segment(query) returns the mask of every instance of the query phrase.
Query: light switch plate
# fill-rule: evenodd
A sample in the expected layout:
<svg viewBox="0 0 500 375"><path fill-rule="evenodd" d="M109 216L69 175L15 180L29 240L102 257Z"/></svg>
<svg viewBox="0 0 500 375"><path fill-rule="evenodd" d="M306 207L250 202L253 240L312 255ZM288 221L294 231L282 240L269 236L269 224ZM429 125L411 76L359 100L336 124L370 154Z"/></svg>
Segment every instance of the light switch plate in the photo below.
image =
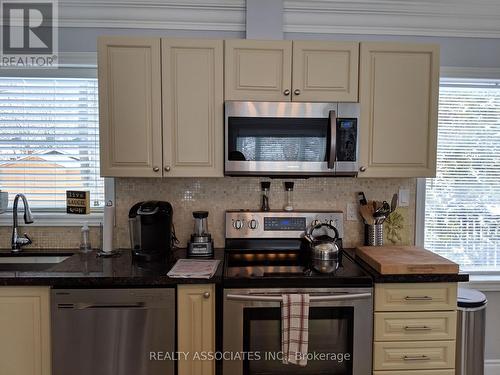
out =
<svg viewBox="0 0 500 375"><path fill-rule="evenodd" d="M401 207L409 207L410 193L409 189L404 188L400 188L399 191L398 202L398 206Z"/></svg>
<svg viewBox="0 0 500 375"><path fill-rule="evenodd" d="M350 221L358 221L358 205L353 203L348 203L347 206L347 220Z"/></svg>

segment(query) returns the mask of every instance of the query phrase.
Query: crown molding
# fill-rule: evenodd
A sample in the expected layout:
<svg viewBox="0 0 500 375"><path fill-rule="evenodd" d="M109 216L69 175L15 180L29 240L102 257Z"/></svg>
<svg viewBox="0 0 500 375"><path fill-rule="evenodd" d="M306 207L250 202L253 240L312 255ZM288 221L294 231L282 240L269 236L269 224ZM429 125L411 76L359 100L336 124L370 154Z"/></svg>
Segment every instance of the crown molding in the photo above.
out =
<svg viewBox="0 0 500 375"><path fill-rule="evenodd" d="M496 0L313 0L306 1L293 0L283 0L284 31L291 33L307 33L403 35L500 38L500 1ZM214 31L245 31L246 19L246 0L102 0L59 0L59 27L147 29L164 29Z"/></svg>
<svg viewBox="0 0 500 375"><path fill-rule="evenodd" d="M284 0L284 31L299 33L334 33L357 34L404 35L434 36L500 38L500 2L496 0L477 0L473 1L459 0L316 0L307 1Z"/></svg>
<svg viewBox="0 0 500 375"><path fill-rule="evenodd" d="M245 0L234 0L230 2L222 0L155 0L106 0L102 1L96 0L59 0L59 27L108 28L143 29L158 29L232 31L245 31Z"/></svg>

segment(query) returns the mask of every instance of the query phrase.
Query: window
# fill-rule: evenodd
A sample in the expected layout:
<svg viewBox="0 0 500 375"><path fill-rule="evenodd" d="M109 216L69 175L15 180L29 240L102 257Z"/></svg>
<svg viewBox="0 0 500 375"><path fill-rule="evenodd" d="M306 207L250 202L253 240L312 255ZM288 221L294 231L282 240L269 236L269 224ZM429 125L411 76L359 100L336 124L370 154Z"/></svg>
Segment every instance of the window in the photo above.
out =
<svg viewBox="0 0 500 375"><path fill-rule="evenodd" d="M497 82L487 81L443 80L440 88L439 109L437 167L437 178L426 179L425 198L425 224L424 243L425 247L459 263L464 270L489 271L500 271L500 86Z"/></svg>
<svg viewBox="0 0 500 375"><path fill-rule="evenodd" d="M0 77L0 189L9 192L9 208L12 204L13 194L21 192L27 195L33 211L56 212L65 210L66 190L90 190L92 210L102 209L104 200L104 179L100 177L99 166L98 105L97 78L12 77Z"/></svg>

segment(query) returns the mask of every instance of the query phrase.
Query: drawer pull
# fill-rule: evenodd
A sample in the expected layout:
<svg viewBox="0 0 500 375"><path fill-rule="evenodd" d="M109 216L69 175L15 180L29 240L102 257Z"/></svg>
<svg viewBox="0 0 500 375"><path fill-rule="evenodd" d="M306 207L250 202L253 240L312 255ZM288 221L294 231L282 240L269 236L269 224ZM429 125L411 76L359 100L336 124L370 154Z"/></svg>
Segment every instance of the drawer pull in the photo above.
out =
<svg viewBox="0 0 500 375"><path fill-rule="evenodd" d="M432 328L424 325L425 326L406 326L403 328L407 331L428 331L432 330Z"/></svg>
<svg viewBox="0 0 500 375"><path fill-rule="evenodd" d="M404 299L407 301L432 301L433 299L433 297L429 296L406 296Z"/></svg>
<svg viewBox="0 0 500 375"><path fill-rule="evenodd" d="M403 358L404 361L415 361L430 360L430 357L426 355L422 355L410 356L405 355Z"/></svg>

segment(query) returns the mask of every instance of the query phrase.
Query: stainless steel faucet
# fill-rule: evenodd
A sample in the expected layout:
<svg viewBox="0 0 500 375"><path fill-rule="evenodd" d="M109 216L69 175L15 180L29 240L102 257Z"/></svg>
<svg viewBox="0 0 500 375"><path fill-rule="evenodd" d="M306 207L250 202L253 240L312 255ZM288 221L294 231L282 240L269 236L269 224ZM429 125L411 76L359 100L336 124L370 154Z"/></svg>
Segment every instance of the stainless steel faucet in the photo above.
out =
<svg viewBox="0 0 500 375"><path fill-rule="evenodd" d="M12 252L17 252L21 251L21 248L32 243L32 241L25 232L22 238L18 234L18 202L20 197L23 201L24 211L24 221L27 225L33 223L33 216L31 211L27 200L24 194L17 194L14 199L13 206L13 224L12 239L11 244Z"/></svg>

